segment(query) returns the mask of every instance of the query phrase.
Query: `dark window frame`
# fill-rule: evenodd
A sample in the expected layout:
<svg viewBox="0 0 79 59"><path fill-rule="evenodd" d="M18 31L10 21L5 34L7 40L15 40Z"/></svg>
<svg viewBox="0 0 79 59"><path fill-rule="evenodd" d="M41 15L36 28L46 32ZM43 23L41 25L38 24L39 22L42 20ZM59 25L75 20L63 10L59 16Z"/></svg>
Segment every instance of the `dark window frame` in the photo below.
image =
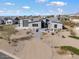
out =
<svg viewBox="0 0 79 59"><path fill-rule="evenodd" d="M38 24L32 24L33 27L38 27Z"/></svg>
<svg viewBox="0 0 79 59"><path fill-rule="evenodd" d="M54 24L54 28L57 28L57 24Z"/></svg>

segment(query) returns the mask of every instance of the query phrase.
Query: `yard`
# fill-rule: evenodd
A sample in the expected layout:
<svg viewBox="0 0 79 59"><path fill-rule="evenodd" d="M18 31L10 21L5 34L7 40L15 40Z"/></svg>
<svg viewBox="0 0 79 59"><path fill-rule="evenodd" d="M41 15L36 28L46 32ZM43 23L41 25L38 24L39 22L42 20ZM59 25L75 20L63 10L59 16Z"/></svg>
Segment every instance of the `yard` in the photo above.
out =
<svg viewBox="0 0 79 59"><path fill-rule="evenodd" d="M69 31L63 30L53 35L51 34L53 33L49 32L43 33L43 35L41 35L42 30L38 32L34 31L32 32L29 30L20 30L14 35L13 36L14 39L15 37L18 41L16 46L15 46L11 44L11 45L6 42L8 41L0 39L0 49L4 50L11 53L12 54L13 54L21 58L22 59L52 59L50 58L55 59L62 59L60 58L65 59L70 59L71 58L72 59L73 58L69 56L70 55L60 55L57 53L57 49L54 47L58 46L61 47L61 46L67 49L75 54L77 54L77 55L74 56L73 59L75 59L75 56L77 58L76 59L79 58L79 56L77 56L78 54L79 53L79 52L76 51L79 51L78 47L79 47L79 40L74 40L74 39L69 37L70 33ZM25 38L24 39L23 41L23 38L22 38L19 40L17 39L21 38L19 37L26 37L30 35L30 33L33 37L30 38L30 40L28 40ZM63 35L64 37L65 38L62 37ZM18 36L19 38L17 38ZM42 37L42 41L41 39Z"/></svg>

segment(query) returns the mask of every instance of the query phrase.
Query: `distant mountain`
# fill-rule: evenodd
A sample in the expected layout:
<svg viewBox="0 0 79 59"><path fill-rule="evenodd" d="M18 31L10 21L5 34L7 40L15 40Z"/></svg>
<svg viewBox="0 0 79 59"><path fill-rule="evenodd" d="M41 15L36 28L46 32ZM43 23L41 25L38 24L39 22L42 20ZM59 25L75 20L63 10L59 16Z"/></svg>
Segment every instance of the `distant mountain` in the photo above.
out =
<svg viewBox="0 0 79 59"><path fill-rule="evenodd" d="M79 16L79 12L77 12L72 14L70 15L72 16Z"/></svg>

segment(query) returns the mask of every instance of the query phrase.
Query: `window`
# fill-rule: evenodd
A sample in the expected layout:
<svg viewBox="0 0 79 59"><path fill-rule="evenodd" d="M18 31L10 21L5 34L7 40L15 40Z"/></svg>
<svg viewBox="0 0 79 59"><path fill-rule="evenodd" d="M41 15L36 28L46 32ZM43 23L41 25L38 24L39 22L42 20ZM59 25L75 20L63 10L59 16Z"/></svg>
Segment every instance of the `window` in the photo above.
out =
<svg viewBox="0 0 79 59"><path fill-rule="evenodd" d="M54 28L57 28L57 24L56 25L55 23Z"/></svg>
<svg viewBox="0 0 79 59"><path fill-rule="evenodd" d="M11 24L11 22L6 22L9 24Z"/></svg>
<svg viewBox="0 0 79 59"><path fill-rule="evenodd" d="M38 27L38 24L32 24L33 27Z"/></svg>
<svg viewBox="0 0 79 59"><path fill-rule="evenodd" d="M12 24L12 22L10 21L8 21L7 24Z"/></svg>

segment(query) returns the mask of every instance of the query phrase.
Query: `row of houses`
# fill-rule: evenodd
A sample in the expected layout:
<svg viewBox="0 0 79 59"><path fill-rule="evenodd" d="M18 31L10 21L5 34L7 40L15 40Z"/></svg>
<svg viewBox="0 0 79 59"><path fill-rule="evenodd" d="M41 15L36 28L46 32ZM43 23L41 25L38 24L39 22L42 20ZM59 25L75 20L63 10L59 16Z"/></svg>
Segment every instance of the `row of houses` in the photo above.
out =
<svg viewBox="0 0 79 59"><path fill-rule="evenodd" d="M17 20L20 20L17 17L9 17L7 16L7 17L2 17L2 16L0 16L0 24L6 24L8 21L12 21L12 24L15 24L17 22ZM16 20L17 19L17 20Z"/></svg>
<svg viewBox="0 0 79 59"><path fill-rule="evenodd" d="M24 19L22 19L16 20L18 19L13 20L9 19L5 21L6 26L7 25L12 24L16 25L16 29L30 29L28 28L33 29L42 29L46 28L52 30L53 32L59 30L61 30L63 26L63 25L56 17L44 18L46 17L42 18L34 18L26 19L28 18ZM14 21L15 21L15 22L14 23Z"/></svg>

